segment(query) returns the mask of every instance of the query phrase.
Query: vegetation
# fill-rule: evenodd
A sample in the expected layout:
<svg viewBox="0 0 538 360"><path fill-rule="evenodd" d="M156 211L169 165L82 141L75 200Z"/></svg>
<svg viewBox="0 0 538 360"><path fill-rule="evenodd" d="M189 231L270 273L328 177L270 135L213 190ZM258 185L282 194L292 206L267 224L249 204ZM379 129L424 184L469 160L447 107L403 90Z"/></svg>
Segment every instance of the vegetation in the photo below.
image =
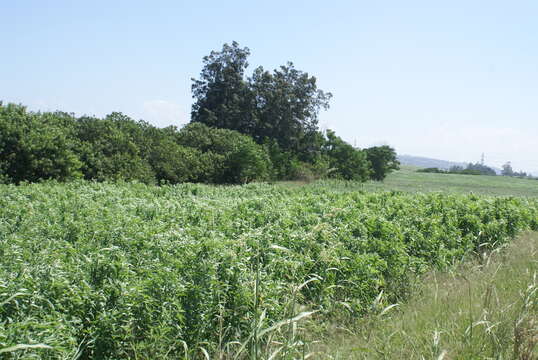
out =
<svg viewBox="0 0 538 360"><path fill-rule="evenodd" d="M322 143L314 141L313 137L318 131L318 111L327 108L332 95L317 88L316 78L296 69L291 62L271 72L266 71L261 67L256 68L251 78L245 78L245 71L248 65L247 59L250 53L249 48L240 48L238 43L233 41L232 45L225 44L220 52L214 51L203 59L204 65L199 79L193 79L192 91L195 101L192 108L192 121L203 123L211 127L224 128L238 131L251 136L259 143L263 143L269 139L274 139L282 150L295 154L300 160L307 161L319 154Z"/></svg>
<svg viewBox="0 0 538 360"><path fill-rule="evenodd" d="M291 62L272 73L257 68L251 78L245 78L246 61L249 51L235 43L230 46L225 44L221 52L213 52L204 59L204 67L198 80L194 80L193 87L194 102L191 123L180 129L173 126L159 129L143 121L136 121L121 113L113 113L102 119L88 116L78 117L62 112L31 112L21 105L0 103L0 182L17 184L26 181L32 182L50 179L65 181L81 178L98 181L117 180L134 180L146 183L170 183L197 182L221 184L241 184L253 181L330 178L363 181L370 179L381 180L398 166L395 150L387 146L362 150L354 148L330 130L323 133L318 128L318 111L326 108L332 95L316 88L316 78L296 69Z"/></svg>
<svg viewBox="0 0 538 360"><path fill-rule="evenodd" d="M481 175L496 176L495 170L489 167L479 163L474 164L470 162L465 168L461 166L451 166L449 170L445 170L437 168L422 168L417 170L417 172L432 173L457 174L466 175Z"/></svg>
<svg viewBox="0 0 538 360"><path fill-rule="evenodd" d="M324 148L324 154L327 158L333 175L337 177L349 180L366 181L372 174L369 161L366 152L358 151L338 137L335 133L329 130L327 133L327 141Z"/></svg>
<svg viewBox="0 0 538 360"><path fill-rule="evenodd" d="M366 149L367 158L370 163L372 167L372 179L375 180L380 181L384 180L387 175L394 170L399 170L399 163L396 159L394 155L394 151L391 147L384 145L385 146L373 147Z"/></svg>
<svg viewBox="0 0 538 360"><path fill-rule="evenodd" d="M510 162L508 162L503 165L501 174L504 176L517 177L522 178L526 178L537 179L530 174L528 174L523 171L518 172L513 170Z"/></svg>
<svg viewBox="0 0 538 360"><path fill-rule="evenodd" d="M491 358L508 359L536 359L538 355L537 321L538 317L538 284L536 276L538 269L536 260L538 253L538 233L523 235L506 247L485 255L475 261L464 263L447 272L432 272L422 278L414 295L408 302L389 308L384 312L380 308L377 314L358 320L344 332L335 329L317 350L331 355L333 359L483 359Z"/></svg>
<svg viewBox="0 0 538 360"><path fill-rule="evenodd" d="M257 143L266 145L270 158L277 168L273 171L278 179L316 178L329 176L349 180L365 181L370 178L381 181L391 171L398 168L395 150L387 146L371 148L366 150L355 149L329 130L324 135L318 128L318 114L320 110L328 108L332 94L317 88L316 78L296 69L291 61L270 73L261 66L255 69L251 77L246 77L245 73L248 66L249 48L240 48L238 43L233 41L232 45L225 44L221 51L214 51L203 59L204 65L199 79L193 79L192 91L195 101L192 108L192 122L205 124L214 127L236 130L252 137Z"/></svg>
<svg viewBox="0 0 538 360"><path fill-rule="evenodd" d="M32 182L50 179L64 181L82 178L99 181L116 180L134 180L146 183L171 183L194 182L225 184L236 184L268 180L313 179L327 177L363 181L370 179L381 180L391 171L398 168L395 150L387 146L362 150L353 148L329 129L325 134L318 129L318 112L327 108L332 95L317 88L316 78L296 69L291 62L270 73L259 66L249 78L244 77L249 51L235 43L225 44L220 52L214 51L203 59L203 67L199 79L193 79L192 91L195 101L192 107L192 122L182 129L171 126L161 130L143 121L136 121L121 113L113 113L102 119L88 116L78 117L62 112L31 112L21 105L0 103L0 183Z"/></svg>
<svg viewBox="0 0 538 360"><path fill-rule="evenodd" d="M312 327L337 321L350 325L358 318L388 311L414 293L414 281L430 271L451 270L456 263L495 251L522 230L538 230L538 192L530 181L500 177L440 175L400 170L394 149L388 146L356 149L330 130L321 133L318 127L318 112L328 107L332 95L319 89L315 78L289 64L269 72L258 66L249 78L246 73L249 50L233 43L207 56L199 79L193 79L192 122L184 127L158 128L116 112L102 118L55 112L31 112L21 105L0 103L0 295L0 354L8 359L37 358L49 359L186 358L305 358ZM491 174L492 169L472 163L465 169L452 169L453 173ZM527 355L528 337L522 337L514 352ZM449 193L470 191L498 195L524 195L519 198ZM515 325L516 334L526 334L528 326ZM212 186L193 183L245 184L241 186ZM472 338L463 353L469 355L476 344ZM300 182L261 183L276 180L304 180ZM306 180L324 179L305 185ZM487 351L498 349L494 343ZM307 320L310 328L301 327Z"/></svg>
<svg viewBox="0 0 538 360"><path fill-rule="evenodd" d="M76 154L76 142L74 134L75 130L74 124L70 121L70 117L62 113L48 113L42 114L28 113L24 107L11 104L4 106L0 102L0 181L11 181L17 183L23 181L36 181L40 179L54 178L60 180L67 180L81 176L80 168L82 164Z"/></svg>
<svg viewBox="0 0 538 360"><path fill-rule="evenodd" d="M301 187L255 184L238 187L215 187L192 184L158 187L138 184L80 182L62 184L53 182L15 186L2 184L0 202L0 325L0 348L8 358L26 358L33 355L42 358L159 358L236 356L240 358L267 356L276 352L283 357L309 350L299 345L306 335L296 323L306 320L352 319L370 312L372 304L377 297L382 307L401 301L411 292L412 279L433 268L449 268L453 262L499 246L524 229L538 229L538 201L531 199L478 197L474 195L410 194L395 192L372 193L345 191L318 183Z"/></svg>
<svg viewBox="0 0 538 360"><path fill-rule="evenodd" d="M480 175L483 175L496 176L496 171L492 168L480 163L469 163L467 166L466 170L471 171L476 171L480 173Z"/></svg>
<svg viewBox="0 0 538 360"><path fill-rule="evenodd" d="M159 129L141 121L135 121L120 113L114 113L103 119L88 117L77 118L65 113L36 113L27 111L23 106L11 104L4 106L0 104L0 180L5 183L16 183L52 179L63 181L81 178L100 181L111 180L135 180L146 183L170 182L243 183L255 180L266 180L271 176L272 164L264 147L255 143L250 137L231 130L209 128L201 124L192 124L179 130L174 127Z"/></svg>

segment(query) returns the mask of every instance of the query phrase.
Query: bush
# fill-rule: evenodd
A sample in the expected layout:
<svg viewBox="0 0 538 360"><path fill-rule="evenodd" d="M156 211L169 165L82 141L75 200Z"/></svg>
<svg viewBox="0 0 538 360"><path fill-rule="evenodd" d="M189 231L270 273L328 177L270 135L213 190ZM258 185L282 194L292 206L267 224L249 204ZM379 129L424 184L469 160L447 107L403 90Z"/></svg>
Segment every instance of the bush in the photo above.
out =
<svg viewBox="0 0 538 360"><path fill-rule="evenodd" d="M388 147L373 148L366 150L355 149L329 130L326 135L316 130L307 131L297 142L297 149L284 151L276 138L264 138L261 145L255 142L253 138L233 130L212 128L196 121L180 129L172 126L160 130L145 121L136 121L123 114L115 112L103 118L85 116L78 118L65 113L40 113L28 112L24 106L11 104L4 106L0 103L0 183L54 179L62 181L83 177L88 180L104 181L111 180L139 181L145 183L161 183L200 182L226 184L241 184L253 181L298 179L311 180L328 177L360 181L365 181L371 177L379 180L395 167L394 151Z"/></svg>
<svg viewBox="0 0 538 360"><path fill-rule="evenodd" d="M372 147L365 150L367 158L370 163L372 167L371 176L372 179L378 181L382 181L388 174L394 170L398 170L400 165L397 159L397 155L394 149L386 145L384 146Z"/></svg>
<svg viewBox="0 0 538 360"><path fill-rule="evenodd" d="M181 146L169 139L164 139L153 146L149 155L149 159L158 182L166 182L172 184L186 182L196 182L203 181L208 170L203 166L202 153L198 150Z"/></svg>
<svg viewBox="0 0 538 360"><path fill-rule="evenodd" d="M423 173L447 173L447 171L442 169L440 169L436 167L433 167L429 168L423 168L416 170L416 172Z"/></svg>
<svg viewBox="0 0 538 360"><path fill-rule="evenodd" d="M28 111L24 106L12 104L4 105L0 104L0 181L18 183L22 181L36 181L46 179L66 180L81 177L81 163L75 151L77 143L74 133L74 118L67 114L59 112L33 113Z"/></svg>
<svg viewBox="0 0 538 360"><path fill-rule="evenodd" d="M120 120L115 117L118 116L113 114L104 119L89 117L82 117L77 122L77 136L80 141L80 157L83 162L84 178L101 181L108 180L137 180L146 183L155 183L155 173L132 135L122 127L120 121L128 121L124 118Z"/></svg>
<svg viewBox="0 0 538 360"><path fill-rule="evenodd" d="M367 154L363 151L356 149L336 135L333 130L327 130L327 140L324 146L324 154L330 166L329 173L330 177L338 178L348 180L365 181L371 176L371 165L367 158Z"/></svg>
<svg viewBox="0 0 538 360"><path fill-rule="evenodd" d="M272 170L272 165L269 157L263 146L259 145L251 138L236 131L224 129L211 128L200 123L191 123L180 130L176 137L179 144L186 147L193 148L203 153L212 154L208 157L215 161L213 174L207 174L216 183L246 183L255 180L265 180L269 178Z"/></svg>

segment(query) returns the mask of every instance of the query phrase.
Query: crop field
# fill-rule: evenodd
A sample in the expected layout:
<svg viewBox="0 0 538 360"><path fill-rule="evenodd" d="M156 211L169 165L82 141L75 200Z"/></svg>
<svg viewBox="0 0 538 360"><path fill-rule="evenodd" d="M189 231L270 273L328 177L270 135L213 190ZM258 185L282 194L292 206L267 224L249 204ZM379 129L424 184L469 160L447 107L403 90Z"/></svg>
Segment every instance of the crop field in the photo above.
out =
<svg viewBox="0 0 538 360"><path fill-rule="evenodd" d="M341 182L319 182L301 186L254 184L242 186L212 186L188 184L156 187L135 183L94 183L82 182L0 185L0 355L8 359L86 359L271 358L301 358L310 351L305 340L304 323L352 319L408 298L414 278L433 269L443 270L462 260L501 246L523 230L538 230L538 200L531 197L496 197L485 195L430 192L368 191L357 190L361 185ZM384 187L392 188L393 180L389 179Z"/></svg>

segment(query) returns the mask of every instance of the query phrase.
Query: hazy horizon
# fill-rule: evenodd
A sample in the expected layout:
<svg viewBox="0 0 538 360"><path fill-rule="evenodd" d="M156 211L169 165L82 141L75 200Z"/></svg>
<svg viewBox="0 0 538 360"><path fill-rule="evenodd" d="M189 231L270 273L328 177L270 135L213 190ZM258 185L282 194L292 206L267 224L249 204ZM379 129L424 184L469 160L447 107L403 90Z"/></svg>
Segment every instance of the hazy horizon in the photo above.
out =
<svg viewBox="0 0 538 360"><path fill-rule="evenodd" d="M0 26L3 37L0 77L0 101L21 103L33 110L55 110L100 116L117 111L158 126L179 125L188 123L191 103L190 79L198 76L202 66L202 57L234 40L251 49L249 73L259 64L270 70L290 60L300 69L317 77L319 88L333 93L331 108L320 116L321 128L330 128L350 143L362 147L389 143L398 153L459 162L477 162L485 153L485 163L498 167L510 160L514 169L538 174L535 146L538 130L536 99L538 95L537 3L530 1L503 2L499 1L469 3L461 0L439 5L424 1L374 3L359 1L341 1L329 3L319 1L273 2L254 5L246 1L187 3L172 1L139 2L131 1L76 3L65 1L20 1L0 4L3 20Z"/></svg>

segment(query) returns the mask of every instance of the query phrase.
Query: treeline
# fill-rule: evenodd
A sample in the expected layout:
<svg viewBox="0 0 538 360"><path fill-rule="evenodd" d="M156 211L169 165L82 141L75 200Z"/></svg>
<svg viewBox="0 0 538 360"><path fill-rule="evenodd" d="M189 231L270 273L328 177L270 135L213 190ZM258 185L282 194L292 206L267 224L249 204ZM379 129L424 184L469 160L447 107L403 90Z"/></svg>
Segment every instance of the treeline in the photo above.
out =
<svg viewBox="0 0 538 360"><path fill-rule="evenodd" d="M78 117L64 112L31 112L21 105L0 103L0 182L9 183L32 182L46 179L67 180L81 178L100 181L111 180L135 180L147 183L169 183L198 182L224 184L238 184L254 181L308 179L328 177L360 181L383 180L390 171L398 168L395 151L389 145L357 150L330 130L321 132L318 125L318 111L328 108L332 95L317 88L316 78L296 69L291 62L270 73L259 66L249 78L245 74L249 50L234 42L204 58L204 65L199 79L193 79L192 91L194 99L190 123L182 128L173 126L158 128L144 121L136 121L121 113L113 113L103 118L87 116Z"/></svg>
<svg viewBox="0 0 538 360"><path fill-rule="evenodd" d="M146 183L171 183L194 182L228 184L267 180L292 179L323 176L347 179L364 180L378 176L373 166L386 166L384 158L393 153L389 147L376 147L360 151L347 144L330 131L322 138L323 143L314 162L302 162L293 153L282 151L274 140L260 145L250 137L233 130L212 128L200 123L191 123L180 129L174 126L158 128L144 121L136 121L120 113L113 113L103 118L83 116L79 118L64 112L31 112L21 105L0 103L0 182L7 183L33 182L46 179L65 181L80 178L99 181L134 180Z"/></svg>
<svg viewBox="0 0 538 360"><path fill-rule="evenodd" d="M470 163L465 167L456 165L451 167L447 170L434 167L435 168L428 168L418 169L417 172L428 173L458 174L465 175L481 175L496 176L496 173L494 169L485 165L478 163L472 164L474 163Z"/></svg>
<svg viewBox="0 0 538 360"><path fill-rule="evenodd" d="M533 179L538 180L538 177L534 177L532 174L522 171L514 171L512 167L510 162L508 162L503 165L501 175L505 176L523 178Z"/></svg>
<svg viewBox="0 0 538 360"><path fill-rule="evenodd" d="M482 175L495 176L497 175L496 171L492 168L487 166L480 163L470 163L465 167L456 165L451 167L447 170L435 167L425 168L418 169L417 172L426 173L456 174L467 175ZM513 170L509 161L503 165L501 173L502 176L514 177L538 180L538 177L535 177L527 173L522 171L518 172Z"/></svg>

